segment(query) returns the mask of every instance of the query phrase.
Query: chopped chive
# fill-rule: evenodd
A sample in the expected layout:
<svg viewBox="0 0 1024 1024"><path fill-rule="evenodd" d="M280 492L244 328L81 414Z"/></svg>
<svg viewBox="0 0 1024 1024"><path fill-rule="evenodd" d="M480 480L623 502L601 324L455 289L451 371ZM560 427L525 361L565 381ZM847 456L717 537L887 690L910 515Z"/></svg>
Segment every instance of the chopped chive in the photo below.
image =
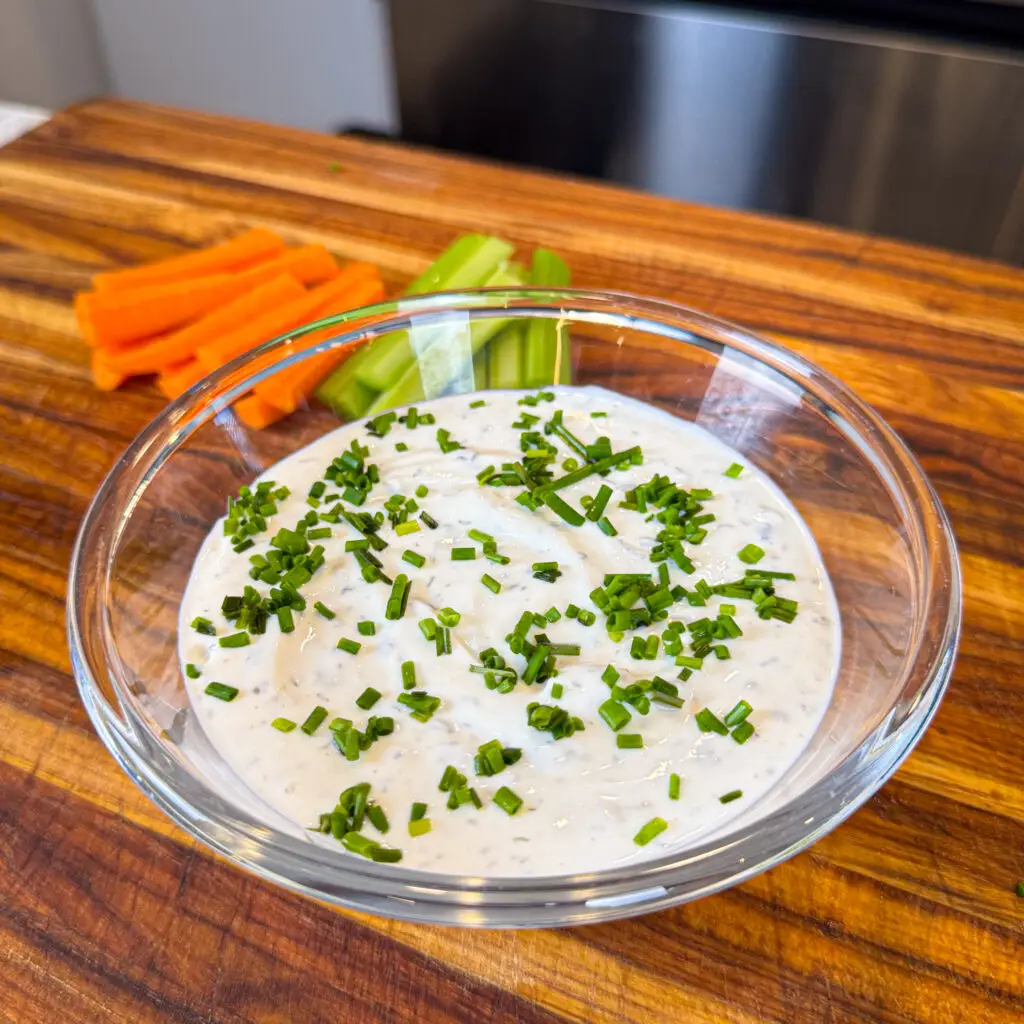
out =
<svg viewBox="0 0 1024 1024"><path fill-rule="evenodd" d="M204 692L208 695L226 702L229 702L235 699L239 692L238 688L217 682L210 682L205 688Z"/></svg>
<svg viewBox="0 0 1024 1024"><path fill-rule="evenodd" d="M280 717L274 719L271 723L272 728L283 733L288 733L294 730L297 726L296 722L286 718Z"/></svg>
<svg viewBox="0 0 1024 1024"><path fill-rule="evenodd" d="M442 626L449 627L454 627L458 625L461 620L461 614L455 610L449 607L441 608L437 613L437 617Z"/></svg>
<svg viewBox="0 0 1024 1024"><path fill-rule="evenodd" d="M405 536L420 531L419 523L414 520L410 520L398 524L395 528L395 533L399 536Z"/></svg>
<svg viewBox="0 0 1024 1024"><path fill-rule="evenodd" d="M432 821L426 817L412 820L408 824L408 832L410 836L414 838L422 836L429 833L432 829Z"/></svg>
<svg viewBox="0 0 1024 1024"><path fill-rule="evenodd" d="M487 404L485 401L481 399L469 403L469 408L472 409L483 407Z"/></svg>
<svg viewBox="0 0 1024 1024"><path fill-rule="evenodd" d="M425 817L428 806L425 802L414 802L411 807L410 816L410 821L414 822L422 819Z"/></svg>
<svg viewBox="0 0 1024 1024"><path fill-rule="evenodd" d="M551 697L556 700L562 698L564 690L562 684L558 683L554 683L551 688Z"/></svg>
<svg viewBox="0 0 1024 1024"><path fill-rule="evenodd" d="M372 687L367 687L356 700L356 705L362 710L368 710L372 708L381 697L381 692Z"/></svg>
<svg viewBox="0 0 1024 1024"><path fill-rule="evenodd" d="M557 494L552 491L546 491L541 494L535 493L535 497L542 497L543 502L558 516L569 525L577 527L583 525L585 521L584 517Z"/></svg>
<svg viewBox="0 0 1024 1024"><path fill-rule="evenodd" d="M755 733L755 727L748 721L743 721L732 730L731 735L732 739L737 743L741 745L745 743Z"/></svg>
<svg viewBox="0 0 1024 1024"><path fill-rule="evenodd" d="M408 445L404 442L399 441L395 445L395 450L398 452L404 452L408 451Z"/></svg>
<svg viewBox="0 0 1024 1024"><path fill-rule="evenodd" d="M321 602L318 601L314 603L315 610L326 619L331 620L336 617L335 613L328 608Z"/></svg>
<svg viewBox="0 0 1024 1024"><path fill-rule="evenodd" d="M709 708L706 707L695 714L695 720L698 727L702 733L709 733L713 732L722 735L727 735L729 730L726 726Z"/></svg>
<svg viewBox="0 0 1024 1024"><path fill-rule="evenodd" d="M219 638L218 642L221 647L228 648L241 648L249 645L250 641L249 634L243 631Z"/></svg>
<svg viewBox="0 0 1024 1024"><path fill-rule="evenodd" d="M428 617L419 621L418 626L425 639L429 641L434 641L438 627L434 619Z"/></svg>
<svg viewBox="0 0 1024 1024"><path fill-rule="evenodd" d="M735 801L743 796L743 790L734 790L719 797L720 803L725 804Z"/></svg>
<svg viewBox="0 0 1024 1024"><path fill-rule="evenodd" d="M645 846L668 828L667 822L663 819L659 817L654 817L643 826L636 834L633 840L636 845L641 846Z"/></svg>
<svg viewBox="0 0 1024 1024"><path fill-rule="evenodd" d="M198 616L191 621L191 627L202 635L216 636L216 628L210 619Z"/></svg>
<svg viewBox="0 0 1024 1024"><path fill-rule="evenodd" d="M337 649L345 651L350 654L355 654L361 649L361 643L342 637L337 644Z"/></svg>
<svg viewBox="0 0 1024 1024"><path fill-rule="evenodd" d="M364 538L347 540L343 549L347 552L369 549L370 543L368 539Z"/></svg>
<svg viewBox="0 0 1024 1024"><path fill-rule="evenodd" d="M576 618L579 623L588 627L593 625L596 620L595 613L586 609L582 609L578 611Z"/></svg>
<svg viewBox="0 0 1024 1024"><path fill-rule="evenodd" d="M680 775L676 773L672 773L669 778L669 798L672 800L679 800L681 791L681 779Z"/></svg>
<svg viewBox="0 0 1024 1024"><path fill-rule="evenodd" d="M609 664L603 672L600 679L609 686L614 686L620 677L620 673L613 666Z"/></svg>
<svg viewBox="0 0 1024 1024"><path fill-rule="evenodd" d="M677 667L693 670L699 670L702 666L703 662L702 658L685 655L676 656L675 663Z"/></svg>
<svg viewBox="0 0 1024 1024"><path fill-rule="evenodd" d="M606 536L616 536L618 532L614 526L607 517L602 517L596 522L599 528Z"/></svg>
<svg viewBox="0 0 1024 1024"><path fill-rule="evenodd" d="M724 724L731 728L744 722L753 710L752 706L745 700L741 700L724 716Z"/></svg>
<svg viewBox="0 0 1024 1024"><path fill-rule="evenodd" d="M735 479L739 478L744 469L743 465L738 463L732 463L724 473L725 476Z"/></svg>
<svg viewBox="0 0 1024 1024"><path fill-rule="evenodd" d="M475 529L470 529L468 533L469 538L483 544L484 543L495 543L495 538L490 535Z"/></svg>
<svg viewBox="0 0 1024 1024"><path fill-rule="evenodd" d="M415 666L412 661L404 661L401 666L401 675L403 688L407 690L414 689L416 685Z"/></svg>
<svg viewBox="0 0 1024 1024"><path fill-rule="evenodd" d="M310 713L306 720L302 724L300 728L306 734L312 737L326 718L328 713L326 708L318 705Z"/></svg>
<svg viewBox="0 0 1024 1024"><path fill-rule="evenodd" d="M367 636L374 636L376 632L375 623L368 620L357 622L357 629L360 635Z"/></svg>
<svg viewBox="0 0 1024 1024"><path fill-rule="evenodd" d="M185 667L185 673L188 678L193 679L197 679L200 677L201 673L200 669L192 663L187 663Z"/></svg>
<svg viewBox="0 0 1024 1024"><path fill-rule="evenodd" d="M306 535L307 539L325 539L332 536L332 532L330 527L323 527L307 531Z"/></svg>
<svg viewBox="0 0 1024 1024"><path fill-rule="evenodd" d="M755 564L761 560L765 555L765 551L757 545L751 543L746 545L738 552L738 556L741 561L747 564Z"/></svg>
<svg viewBox="0 0 1024 1024"><path fill-rule="evenodd" d="M476 549L471 547L453 547L451 551L451 560L455 561L468 560L475 560L476 556Z"/></svg>
<svg viewBox="0 0 1024 1024"><path fill-rule="evenodd" d="M598 711L601 717L613 731L618 732L631 720L631 714L623 705L612 699L608 699L598 707Z"/></svg>
<svg viewBox="0 0 1024 1024"><path fill-rule="evenodd" d="M429 492L429 488L425 485L422 484L416 487L415 493L416 497L421 498L426 497Z"/></svg>
<svg viewBox="0 0 1024 1024"><path fill-rule="evenodd" d="M492 593L497 594L501 591L501 583L488 574L484 573L481 578L481 583L491 591Z"/></svg>
<svg viewBox="0 0 1024 1024"><path fill-rule="evenodd" d="M405 562L419 568L425 564L426 558L415 551L409 550L403 551L402 560Z"/></svg>
<svg viewBox="0 0 1024 1024"><path fill-rule="evenodd" d="M438 524L436 520L425 511L420 514L420 520L430 529L438 529Z"/></svg>
<svg viewBox="0 0 1024 1024"><path fill-rule="evenodd" d="M293 632L295 627L291 608L287 606L280 606L276 612L280 629L282 633L287 634Z"/></svg>
<svg viewBox="0 0 1024 1024"><path fill-rule="evenodd" d="M387 818L382 808L374 802L370 802L366 808L366 816L377 831L385 835L389 830L390 826Z"/></svg>
<svg viewBox="0 0 1024 1024"><path fill-rule="evenodd" d="M523 804L523 800L508 787L502 786L494 793L493 802L510 816L515 814Z"/></svg>
<svg viewBox="0 0 1024 1024"><path fill-rule="evenodd" d="M638 734L627 734L619 733L616 737L616 744L619 749L640 749L644 747L642 735Z"/></svg>
<svg viewBox="0 0 1024 1024"><path fill-rule="evenodd" d="M543 614L549 623L553 623L560 620L562 616L556 607L552 606Z"/></svg>
<svg viewBox="0 0 1024 1024"><path fill-rule="evenodd" d="M576 619L581 611L577 605L571 603L566 607L565 616L571 619Z"/></svg>

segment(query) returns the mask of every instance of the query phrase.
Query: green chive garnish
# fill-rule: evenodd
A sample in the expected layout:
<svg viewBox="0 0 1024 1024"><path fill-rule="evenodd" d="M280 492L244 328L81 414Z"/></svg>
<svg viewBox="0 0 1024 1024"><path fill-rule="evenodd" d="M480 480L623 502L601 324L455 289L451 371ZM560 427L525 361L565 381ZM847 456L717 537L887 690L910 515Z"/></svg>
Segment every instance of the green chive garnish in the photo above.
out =
<svg viewBox="0 0 1024 1024"><path fill-rule="evenodd" d="M744 468L742 464L736 463L732 463L724 473L725 476L735 479L739 478Z"/></svg>
<svg viewBox="0 0 1024 1024"><path fill-rule="evenodd" d="M598 707L598 711L601 717L613 731L618 732L630 721L632 716L623 705L612 699L608 699Z"/></svg>
<svg viewBox="0 0 1024 1024"><path fill-rule="evenodd" d="M480 399L481 400L476 400L470 403L469 406L470 409L474 409L486 406L486 403L484 400Z"/></svg>
<svg viewBox="0 0 1024 1024"><path fill-rule="evenodd" d="M493 799L494 803L508 814L513 815L519 810L524 801L508 787L502 786L495 793Z"/></svg>
<svg viewBox="0 0 1024 1024"><path fill-rule="evenodd" d="M560 699L563 695L564 689L561 683L553 683L551 689L551 695L552 699Z"/></svg>
<svg viewBox="0 0 1024 1024"><path fill-rule="evenodd" d="M451 560L475 560L476 556L476 549L471 547L454 547L451 551Z"/></svg>
<svg viewBox="0 0 1024 1024"><path fill-rule="evenodd" d="M401 675L403 688L407 690L414 689L416 685L415 666L412 661L404 661L401 666Z"/></svg>
<svg viewBox="0 0 1024 1024"><path fill-rule="evenodd" d="M414 520L410 520L398 524L395 528L395 533L399 536L405 536L420 531L419 523Z"/></svg>
<svg viewBox="0 0 1024 1024"><path fill-rule="evenodd" d="M283 606L278 608L276 612L281 632L285 634L292 633L295 627L291 608L287 606Z"/></svg>
<svg viewBox="0 0 1024 1024"><path fill-rule="evenodd" d="M216 636L216 628L210 619L198 616L191 621L191 627L202 635Z"/></svg>
<svg viewBox="0 0 1024 1024"><path fill-rule="evenodd" d="M449 607L441 608L437 613L437 617L442 626L449 627L454 627L458 625L461 620L461 614L455 610Z"/></svg>
<svg viewBox="0 0 1024 1024"><path fill-rule="evenodd" d="M368 620L358 622L357 629L360 635L367 636L374 636L376 632L375 623Z"/></svg>
<svg viewBox="0 0 1024 1024"><path fill-rule="evenodd" d="M419 837L428 833L432 830L432 823L430 819L424 817L410 821L408 824L408 832L410 836L414 838Z"/></svg>
<svg viewBox="0 0 1024 1024"><path fill-rule="evenodd" d="M422 484L416 487L415 493L416 497L421 498L426 497L429 492L429 488L425 485Z"/></svg>
<svg viewBox="0 0 1024 1024"><path fill-rule="evenodd" d="M308 530L306 534L307 538L312 540L319 539L325 539L333 536L330 527L321 527L313 530Z"/></svg>
<svg viewBox="0 0 1024 1024"><path fill-rule="evenodd" d="M732 729L731 736L735 742L741 745L745 743L755 732L755 727L748 721L744 721Z"/></svg>
<svg viewBox="0 0 1024 1024"><path fill-rule="evenodd" d="M638 734L627 734L619 733L616 737L616 743L618 748L623 749L640 749L644 747L642 735Z"/></svg>
<svg viewBox="0 0 1024 1024"><path fill-rule="evenodd" d="M667 822L663 819L659 817L654 817L649 821L638 831L633 840L636 845L641 846L645 846L668 828Z"/></svg>
<svg viewBox="0 0 1024 1024"><path fill-rule="evenodd" d="M731 728L745 721L748 716L752 713L753 709L751 705L745 700L740 700L725 716L723 721L726 726Z"/></svg>
<svg viewBox="0 0 1024 1024"><path fill-rule="evenodd" d="M746 545L738 552L738 556L741 561L747 564L757 564L764 556L766 551L757 545L751 543Z"/></svg>
<svg viewBox="0 0 1024 1024"><path fill-rule="evenodd" d="M337 649L342 650L350 654L355 654L361 649L361 643L342 637L337 644Z"/></svg>
<svg viewBox="0 0 1024 1024"><path fill-rule="evenodd" d="M192 663L187 663L185 667L185 673L188 678L193 679L197 679L200 677L201 673L200 669Z"/></svg>
<svg viewBox="0 0 1024 1024"><path fill-rule="evenodd" d="M695 715L695 720L698 727L702 733L709 733L713 732L722 735L727 735L729 730L721 720L709 709L705 707Z"/></svg>
<svg viewBox="0 0 1024 1024"><path fill-rule="evenodd" d="M720 797L719 796L720 803L725 804L735 801L743 796L743 790L734 790Z"/></svg>
<svg viewBox="0 0 1024 1024"><path fill-rule="evenodd" d="M363 692L356 700L356 705L362 710L368 710L374 706L381 697L381 693L373 687L367 687Z"/></svg>
<svg viewBox="0 0 1024 1024"><path fill-rule="evenodd" d="M409 550L403 551L402 560L409 564L413 565L414 567L419 568L425 564L426 558L415 551Z"/></svg>
<svg viewBox="0 0 1024 1024"><path fill-rule="evenodd" d="M301 731L310 736L314 735L327 716L327 709L321 706L316 706L301 726Z"/></svg>
<svg viewBox="0 0 1024 1024"><path fill-rule="evenodd" d="M318 601L314 603L315 610L326 619L331 620L336 617L335 613L328 608L321 602Z"/></svg>
<svg viewBox="0 0 1024 1024"><path fill-rule="evenodd" d="M672 773L669 778L669 798L672 800L679 800L681 791L681 779L680 775L676 773Z"/></svg>
<svg viewBox="0 0 1024 1024"><path fill-rule="evenodd" d="M272 728L283 733L288 733L294 730L297 726L296 722L286 718L280 717L274 719L271 723Z"/></svg>
<svg viewBox="0 0 1024 1024"><path fill-rule="evenodd" d="M221 647L228 648L240 648L249 645L250 641L249 633L244 632L240 632L219 638L218 642Z"/></svg>
<svg viewBox="0 0 1024 1024"><path fill-rule="evenodd" d="M217 682L210 682L205 688L204 692L208 695L226 702L233 701L240 691L235 687Z"/></svg>
<svg viewBox="0 0 1024 1024"><path fill-rule="evenodd" d="M484 573L481 578L481 583L493 593L498 594L501 589L501 583L488 574Z"/></svg>

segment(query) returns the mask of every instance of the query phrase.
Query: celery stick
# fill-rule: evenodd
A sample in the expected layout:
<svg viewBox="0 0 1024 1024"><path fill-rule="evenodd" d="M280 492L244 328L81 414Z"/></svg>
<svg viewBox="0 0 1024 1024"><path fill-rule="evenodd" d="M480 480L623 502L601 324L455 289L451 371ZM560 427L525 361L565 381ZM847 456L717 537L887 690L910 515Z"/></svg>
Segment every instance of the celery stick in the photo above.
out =
<svg viewBox="0 0 1024 1024"><path fill-rule="evenodd" d="M443 281L455 271L465 261L472 258L488 237L477 234L466 234L456 239L427 269L423 274L412 282L405 291L405 295L420 295L444 289Z"/></svg>
<svg viewBox="0 0 1024 1024"><path fill-rule="evenodd" d="M354 374L348 368L348 361L363 353L361 351L353 356L316 389L315 393L317 398L344 419L354 420L362 417L374 399L375 393L357 380Z"/></svg>
<svg viewBox="0 0 1024 1024"><path fill-rule="evenodd" d="M425 282L436 290L452 290L482 286L494 272L512 253L514 247L501 239L485 236L475 236L473 245L460 246L461 240L455 243L440 259L454 260L449 254L457 245L462 258L454 268L441 275L424 275L413 284L421 288ZM356 369L359 381L374 390L382 392L395 385L414 359L407 332L397 332L389 337L380 339L368 352L366 357Z"/></svg>
<svg viewBox="0 0 1024 1024"><path fill-rule="evenodd" d="M489 369L489 384L491 388L504 389L523 387L523 324L517 321L509 324L502 329L487 347L490 354Z"/></svg>
<svg viewBox="0 0 1024 1024"><path fill-rule="evenodd" d="M489 385L489 349L485 346L475 353L473 361L474 383L475 388L479 390L486 389Z"/></svg>
<svg viewBox="0 0 1024 1024"><path fill-rule="evenodd" d="M521 386L529 388L538 387L556 381L563 384L571 383L570 345L567 331L550 318L535 318L526 325L524 345L524 380ZM560 288L568 287L571 279L570 268L557 254L539 247L533 252L530 283L533 287Z"/></svg>
<svg viewBox="0 0 1024 1024"><path fill-rule="evenodd" d="M410 362L405 371L391 388L378 395L368 411L371 415L421 400L425 397L418 363L410 349ZM469 328L469 350L474 359L473 373L476 372L476 355L504 328L512 323L508 318L476 319ZM458 380L465 368L462 364L467 355L461 346L454 345L447 350L443 339L430 348L431 360L448 360L450 364L448 371L442 377L450 381ZM481 286L486 287L522 287L525 283L525 275L522 268L512 265L503 265L498 267ZM489 358L488 383L493 369L493 358ZM457 334L461 340L462 331L453 332L453 337ZM438 377L435 364L433 377ZM426 397L437 397L433 394Z"/></svg>

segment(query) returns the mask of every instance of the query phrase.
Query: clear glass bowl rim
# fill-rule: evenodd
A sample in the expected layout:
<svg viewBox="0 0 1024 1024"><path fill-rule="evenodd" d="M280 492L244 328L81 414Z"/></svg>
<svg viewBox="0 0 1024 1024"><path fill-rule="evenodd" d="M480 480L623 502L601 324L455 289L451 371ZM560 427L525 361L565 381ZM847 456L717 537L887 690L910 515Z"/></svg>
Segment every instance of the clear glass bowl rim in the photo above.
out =
<svg viewBox="0 0 1024 1024"><path fill-rule="evenodd" d="M103 742L129 776L152 801L195 838L250 871L319 900L406 920L476 926L526 927L583 923L649 912L731 886L795 855L839 824L882 786L914 747L936 711L949 680L960 634L962 610L960 567L954 537L944 509L920 465L898 435L844 384L804 358L739 326L678 304L612 291L518 289L481 289L394 300L316 321L255 348L202 380L161 412L128 447L107 476L86 512L72 554L68 583L67 634L73 670L84 705ZM885 733L890 715L834 770L767 818L681 852L632 866L582 875L517 878L469 878L377 864L324 849L279 832L227 805L208 790L209 806L198 807L181 794L181 767L173 758L159 757L159 739L125 700L112 707L97 679L106 678L115 693L127 692L104 611L116 542L136 500L160 467L193 432L246 393L254 383L311 356L393 331L465 316L543 316L624 327L691 344L735 350L785 376L856 433L858 445L898 495L919 578L915 651L920 650L921 623L937 622L940 636L923 667L910 658L922 681L899 728ZM268 364L267 356L285 352L296 338L327 327L338 327L339 335ZM853 763L841 786L834 785L839 769ZM115 495L130 495L119 507Z"/></svg>

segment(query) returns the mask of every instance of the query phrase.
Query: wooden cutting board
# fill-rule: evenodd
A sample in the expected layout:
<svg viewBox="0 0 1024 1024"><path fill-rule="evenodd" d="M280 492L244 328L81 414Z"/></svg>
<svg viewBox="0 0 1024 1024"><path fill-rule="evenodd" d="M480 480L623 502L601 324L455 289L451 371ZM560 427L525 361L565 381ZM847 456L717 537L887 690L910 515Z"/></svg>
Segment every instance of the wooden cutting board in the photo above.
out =
<svg viewBox="0 0 1024 1024"><path fill-rule="evenodd" d="M735 1022L1006 1022L1024 1020L1024 901L1013 894L1024 860L1024 273L994 264L800 223L696 207L613 188L474 163L389 144L335 138L129 103L96 101L71 109L0 152L0 1005L0 1018L22 1024L58 1021L254 1021ZM965 573L966 626L954 680L932 728L892 782L834 833L788 863L718 896L631 921L561 931L471 932L384 921L325 908L245 875L197 846L142 797L105 752L77 699L64 638L64 597L71 544L87 502L118 454L163 404L146 381L109 395L93 391L69 302L97 268L157 258L228 236L253 223L269 224L294 242L323 242L341 258L376 261L392 287L411 279L458 233L477 229L564 253L580 286L611 287L677 300L768 334L832 371L874 405L906 438L935 483L956 527Z"/></svg>

